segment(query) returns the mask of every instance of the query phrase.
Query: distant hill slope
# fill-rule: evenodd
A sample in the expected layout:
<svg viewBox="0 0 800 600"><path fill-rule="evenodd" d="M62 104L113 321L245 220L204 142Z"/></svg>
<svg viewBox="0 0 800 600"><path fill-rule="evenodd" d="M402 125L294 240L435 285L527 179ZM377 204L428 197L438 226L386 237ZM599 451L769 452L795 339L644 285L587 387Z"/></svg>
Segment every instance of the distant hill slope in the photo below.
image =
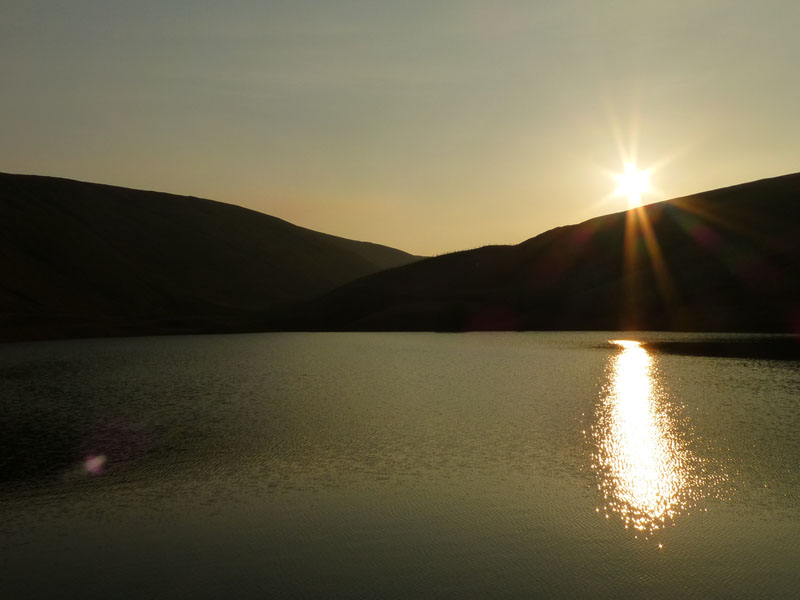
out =
<svg viewBox="0 0 800 600"><path fill-rule="evenodd" d="M232 205L201 199L48 177L0 174L0 339L16 339L239 328L242 316L262 311L275 303L306 299L362 276L418 260L405 252L376 244L354 241L298 227L280 219Z"/></svg>
<svg viewBox="0 0 800 600"><path fill-rule="evenodd" d="M358 280L309 303L271 314L268 327L321 330L576 330L660 330L797 332L800 328L800 173L706 192L554 229L514 246L493 246L436 257Z"/></svg>

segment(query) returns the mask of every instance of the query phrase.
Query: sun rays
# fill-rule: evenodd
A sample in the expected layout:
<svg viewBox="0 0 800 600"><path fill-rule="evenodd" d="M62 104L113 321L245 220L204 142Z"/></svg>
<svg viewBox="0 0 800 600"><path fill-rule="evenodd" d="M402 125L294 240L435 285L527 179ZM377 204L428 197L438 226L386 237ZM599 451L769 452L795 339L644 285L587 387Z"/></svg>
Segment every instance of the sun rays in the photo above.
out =
<svg viewBox="0 0 800 600"><path fill-rule="evenodd" d="M621 172L604 171L617 186L607 197L608 200L621 197L627 199L623 244L623 258L624 300L621 306L621 324L624 328L637 327L639 314L652 299L653 290L657 295L665 318L673 322L680 319L678 307L680 303L676 286L655 231L653 221L663 217L663 211L646 206L651 202L662 199L664 194L653 183L653 176L674 159L677 153L643 167L639 167L639 156L642 119L638 111L633 111L626 133L621 126L619 119L610 114L612 130L622 168Z"/></svg>
<svg viewBox="0 0 800 600"><path fill-rule="evenodd" d="M617 183L617 188L614 194L618 196L625 196L628 200L628 208L639 207L642 203L642 195L650 191L650 171L644 170L639 170L634 163L626 163L624 169L623 173L615 175L615 179Z"/></svg>

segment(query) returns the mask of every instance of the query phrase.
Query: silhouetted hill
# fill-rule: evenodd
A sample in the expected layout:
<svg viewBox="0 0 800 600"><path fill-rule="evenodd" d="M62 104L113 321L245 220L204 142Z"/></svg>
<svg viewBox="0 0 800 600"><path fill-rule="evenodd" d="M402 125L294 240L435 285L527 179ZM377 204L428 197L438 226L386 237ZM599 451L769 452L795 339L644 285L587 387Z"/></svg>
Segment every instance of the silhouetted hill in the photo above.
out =
<svg viewBox="0 0 800 600"><path fill-rule="evenodd" d="M298 227L280 219L243 208L214 201L48 177L0 174L0 340L120 334L243 329L252 314L259 314L275 303L306 299L367 274L414 261L418 258L387 246L354 241Z"/></svg>
<svg viewBox="0 0 800 600"><path fill-rule="evenodd" d="M612 330L623 329L660 330L796 332L800 327L800 173L720 189L596 218L580 224L554 229L514 246L491 246L437 257L363 278L308 303L271 313L269 327L320 330Z"/></svg>

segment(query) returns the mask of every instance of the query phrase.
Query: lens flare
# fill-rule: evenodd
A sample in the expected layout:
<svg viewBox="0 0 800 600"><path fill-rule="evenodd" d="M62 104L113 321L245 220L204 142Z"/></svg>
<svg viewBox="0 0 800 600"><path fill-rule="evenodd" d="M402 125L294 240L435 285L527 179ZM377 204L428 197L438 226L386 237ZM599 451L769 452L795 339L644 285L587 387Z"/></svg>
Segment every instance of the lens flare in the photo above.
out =
<svg viewBox="0 0 800 600"><path fill-rule="evenodd" d="M102 454L97 455L91 455L86 458L84 462L84 469L89 473L93 475L99 475L103 473L105 464L107 460L106 456Z"/></svg>

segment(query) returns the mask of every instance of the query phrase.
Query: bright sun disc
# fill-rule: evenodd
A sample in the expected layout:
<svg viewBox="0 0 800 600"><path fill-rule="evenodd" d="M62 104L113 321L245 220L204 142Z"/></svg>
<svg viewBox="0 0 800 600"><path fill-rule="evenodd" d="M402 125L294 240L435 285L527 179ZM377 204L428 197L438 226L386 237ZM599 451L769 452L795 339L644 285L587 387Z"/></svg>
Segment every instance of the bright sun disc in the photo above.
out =
<svg viewBox="0 0 800 600"><path fill-rule="evenodd" d="M639 171L635 164L627 163L623 173L615 176L618 186L614 195L624 196L628 198L629 207L641 206L641 195L649 191L650 186L649 180L650 176L650 171Z"/></svg>

